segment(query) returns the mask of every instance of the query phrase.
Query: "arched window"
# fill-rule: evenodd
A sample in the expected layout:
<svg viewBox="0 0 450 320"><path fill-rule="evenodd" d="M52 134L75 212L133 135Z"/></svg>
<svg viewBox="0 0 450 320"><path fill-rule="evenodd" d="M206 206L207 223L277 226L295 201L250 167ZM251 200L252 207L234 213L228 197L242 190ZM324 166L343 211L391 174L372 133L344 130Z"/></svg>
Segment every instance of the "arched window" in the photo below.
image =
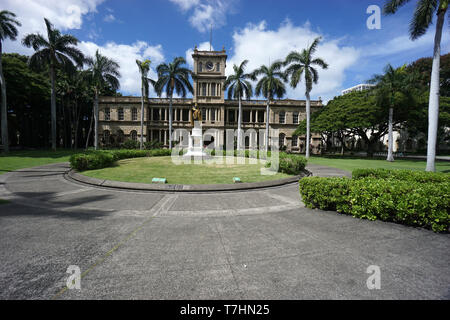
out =
<svg viewBox="0 0 450 320"><path fill-rule="evenodd" d="M103 132L103 136L104 144L108 145L110 142L110 131L108 130L104 130Z"/></svg>
<svg viewBox="0 0 450 320"><path fill-rule="evenodd" d="M202 72L203 67L202 62L199 62L198 67L198 72Z"/></svg>
<svg viewBox="0 0 450 320"><path fill-rule="evenodd" d="M216 72L220 72L220 63L217 63L216 66Z"/></svg>
<svg viewBox="0 0 450 320"><path fill-rule="evenodd" d="M281 149L285 144L285 134L283 133L282 132L279 136L279 148Z"/></svg>
<svg viewBox="0 0 450 320"><path fill-rule="evenodd" d="M119 129L117 132L117 141L118 143L122 143L124 140L124 133L123 131Z"/></svg>
<svg viewBox="0 0 450 320"><path fill-rule="evenodd" d="M137 141L137 132L134 130L130 132L131 139L134 141Z"/></svg>
<svg viewBox="0 0 450 320"><path fill-rule="evenodd" d="M131 111L132 115L132 121L137 121L138 116L137 109L138 108L132 108L132 113Z"/></svg>
<svg viewBox="0 0 450 320"><path fill-rule="evenodd" d="M105 108L104 111L104 119L105 121L109 121L110 119L110 108Z"/></svg>
<svg viewBox="0 0 450 320"><path fill-rule="evenodd" d="M119 108L118 111L118 120L124 120L124 112L123 108Z"/></svg>
<svg viewBox="0 0 450 320"><path fill-rule="evenodd" d="M294 135L292 137L292 147L297 147L298 145L298 136Z"/></svg>

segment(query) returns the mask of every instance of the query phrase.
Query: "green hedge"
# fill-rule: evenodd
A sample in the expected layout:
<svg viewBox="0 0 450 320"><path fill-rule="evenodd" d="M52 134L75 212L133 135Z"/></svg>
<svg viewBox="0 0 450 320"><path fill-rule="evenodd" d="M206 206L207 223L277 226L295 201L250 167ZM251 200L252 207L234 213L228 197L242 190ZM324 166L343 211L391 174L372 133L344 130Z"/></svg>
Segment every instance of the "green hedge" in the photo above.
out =
<svg viewBox="0 0 450 320"><path fill-rule="evenodd" d="M358 179L368 177L378 178L385 179L396 179L406 181L419 182L423 183L432 182L438 183L443 182L450 182L450 175L445 173L426 172L422 171L400 170L376 169L357 169L352 172L353 179Z"/></svg>
<svg viewBox="0 0 450 320"><path fill-rule="evenodd" d="M279 155L278 172L294 175L299 175L304 171L307 161L304 157L299 155L293 154L288 154L280 151ZM276 170L275 164L269 161L266 163L266 167Z"/></svg>
<svg viewBox="0 0 450 320"><path fill-rule="evenodd" d="M355 179L341 178L325 178L311 177L300 179L300 193L306 206L312 208L319 208L325 210L335 210L341 213L349 214L355 217L376 220L388 221L432 229L436 232L448 231L450 226L450 182L436 183L394 179L383 179L368 177Z"/></svg>
<svg viewBox="0 0 450 320"><path fill-rule="evenodd" d="M108 151L104 150L75 154L70 157L70 162L71 168L81 171L99 169L111 166L115 162L119 160L131 158L143 157L166 156L170 156L172 152L168 149L141 150L127 149L123 149L121 150L112 150Z"/></svg>

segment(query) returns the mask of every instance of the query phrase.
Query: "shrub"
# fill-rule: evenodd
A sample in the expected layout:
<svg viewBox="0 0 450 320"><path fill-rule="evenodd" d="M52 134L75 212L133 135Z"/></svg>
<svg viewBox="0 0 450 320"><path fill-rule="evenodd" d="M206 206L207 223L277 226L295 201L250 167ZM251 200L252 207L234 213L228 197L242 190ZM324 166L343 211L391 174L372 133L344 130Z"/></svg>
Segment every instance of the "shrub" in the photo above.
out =
<svg viewBox="0 0 450 320"><path fill-rule="evenodd" d="M144 157L171 156L171 150L167 149L141 150L135 150L131 149L129 150L121 149L123 150L99 151L89 152L85 153L75 154L70 157L70 162L71 168L81 171L88 170L99 169L111 166L114 162L119 160L131 158Z"/></svg>
<svg viewBox="0 0 450 320"><path fill-rule="evenodd" d="M152 141L148 141L144 142L144 148L147 150L157 149L161 149L163 147L163 143L156 140L150 140Z"/></svg>
<svg viewBox="0 0 450 320"><path fill-rule="evenodd" d="M436 232L448 231L450 224L450 182L435 183L431 182L405 181L393 179L380 179L369 177L356 179L338 178L324 178L312 177L300 179L300 193L305 204L311 208L319 208L325 210L334 210L360 218L375 220L389 221L409 225L429 228Z"/></svg>
<svg viewBox="0 0 450 320"><path fill-rule="evenodd" d="M443 182L450 182L450 174L443 173L427 172L422 171L400 170L378 169L357 169L352 171L352 175L353 179L358 179L368 177L378 178L385 179L395 179L407 181L418 182L423 183L430 182L434 182L438 183Z"/></svg>
<svg viewBox="0 0 450 320"><path fill-rule="evenodd" d="M297 175L304 171L307 161L304 157L294 154L288 154L280 151L279 156L279 166L278 171L284 173L288 174ZM276 171L275 164L269 161L266 163L266 167L269 167Z"/></svg>
<svg viewBox="0 0 450 320"><path fill-rule="evenodd" d="M131 139L127 139L122 145L122 148L127 149L139 149L140 147L140 142Z"/></svg>

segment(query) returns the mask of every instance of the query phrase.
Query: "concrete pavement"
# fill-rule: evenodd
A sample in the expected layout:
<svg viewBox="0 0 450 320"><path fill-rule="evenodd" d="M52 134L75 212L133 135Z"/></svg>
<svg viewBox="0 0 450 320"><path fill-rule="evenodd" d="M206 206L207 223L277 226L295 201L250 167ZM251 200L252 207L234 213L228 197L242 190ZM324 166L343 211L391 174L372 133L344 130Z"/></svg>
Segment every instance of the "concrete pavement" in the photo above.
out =
<svg viewBox="0 0 450 320"><path fill-rule="evenodd" d="M57 164L12 172L0 176L0 198L12 201L0 206L0 299L301 299L450 299L450 236L390 223L361 220L331 212L306 209L301 202L296 184L274 188L249 191L187 194L124 191L90 187L65 180L63 173L68 170L67 164ZM81 290L65 290L68 265L78 265L84 275L81 281ZM366 283L369 276L366 271L370 265L378 265L381 271L381 290L368 290ZM333 176L347 174L324 167L309 166L310 170L317 175Z"/></svg>

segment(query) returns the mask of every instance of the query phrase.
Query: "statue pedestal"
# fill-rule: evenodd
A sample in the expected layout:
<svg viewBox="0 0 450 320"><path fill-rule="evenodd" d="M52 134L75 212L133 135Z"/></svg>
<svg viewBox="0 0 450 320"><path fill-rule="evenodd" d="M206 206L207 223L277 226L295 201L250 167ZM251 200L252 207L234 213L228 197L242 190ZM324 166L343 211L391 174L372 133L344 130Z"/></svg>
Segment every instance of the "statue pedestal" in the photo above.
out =
<svg viewBox="0 0 450 320"><path fill-rule="evenodd" d="M182 157L194 157L195 159L206 158L204 159L209 158L207 154L203 151L203 137L201 125L201 122L197 121L194 122L194 127L192 130L192 132L189 137L188 152Z"/></svg>

